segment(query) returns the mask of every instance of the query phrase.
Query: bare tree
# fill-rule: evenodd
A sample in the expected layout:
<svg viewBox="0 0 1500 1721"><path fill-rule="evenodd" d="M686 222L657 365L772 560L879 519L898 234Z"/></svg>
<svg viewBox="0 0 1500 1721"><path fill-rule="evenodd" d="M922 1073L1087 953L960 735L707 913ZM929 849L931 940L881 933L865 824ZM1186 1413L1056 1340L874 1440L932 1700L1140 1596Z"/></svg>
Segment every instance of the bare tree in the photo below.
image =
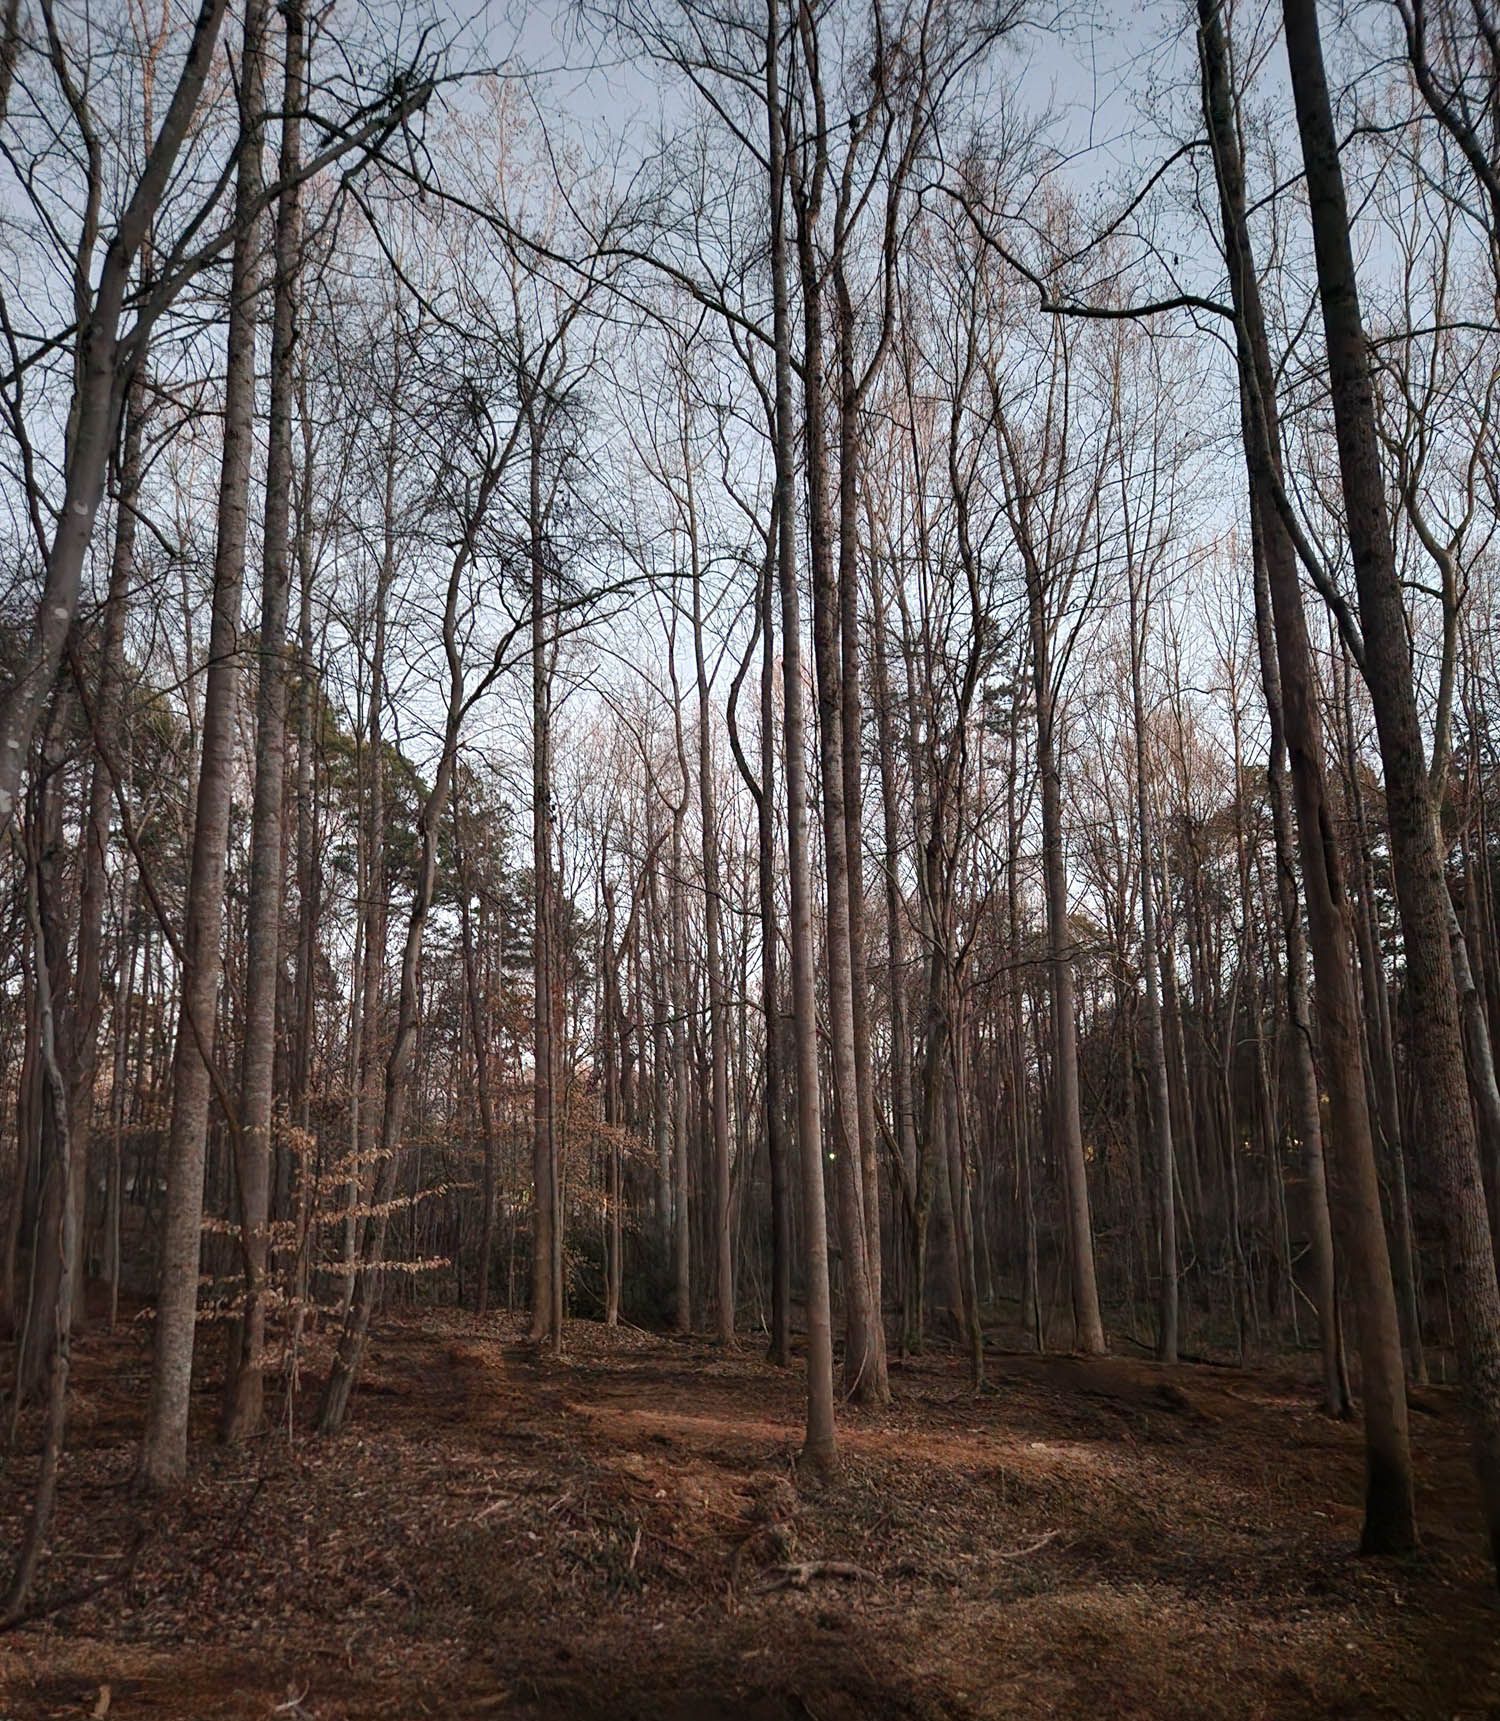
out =
<svg viewBox="0 0 1500 1721"><path fill-rule="evenodd" d="M1422 1100L1432 1171L1443 1198L1447 1255L1465 1377L1475 1413L1476 1458L1493 1558L1500 1572L1500 1290L1489 1232L1448 937L1450 905L1432 816L1427 766L1415 699L1409 635L1392 543L1348 212L1315 8L1304 0L1287 0L1283 8L1289 64L1306 176L1341 476L1365 642L1364 673L1371 692L1385 773L1388 817L1412 1007L1413 1048L1422 1076Z"/></svg>

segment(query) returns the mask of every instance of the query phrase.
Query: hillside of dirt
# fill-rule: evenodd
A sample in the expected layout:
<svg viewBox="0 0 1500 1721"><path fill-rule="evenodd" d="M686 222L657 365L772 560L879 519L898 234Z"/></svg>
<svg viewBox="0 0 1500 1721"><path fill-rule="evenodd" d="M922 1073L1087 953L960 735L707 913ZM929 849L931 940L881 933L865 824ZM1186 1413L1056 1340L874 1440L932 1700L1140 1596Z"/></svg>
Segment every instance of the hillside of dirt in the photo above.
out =
<svg viewBox="0 0 1500 1721"><path fill-rule="evenodd" d="M142 1509L128 1492L148 1357L143 1326L81 1340L59 1520L32 1621L0 1638L0 1716L349 1721L388 1717L648 1717L679 1721L1046 1716L1482 1716L1500 1714L1500 1609L1487 1578L1457 1401L1435 1388L1414 1402L1424 1548L1401 1564L1358 1559L1360 1452L1357 1430L1317 1415L1306 1382L1291 1373L995 1354L986 1392L969 1391L960 1361L943 1355L893 1364L891 1409L842 1411L843 1468L830 1484L798 1476L801 1378L703 1343L573 1323L564 1364L538 1359L511 1318L434 1314L381 1323L347 1433L326 1441L307 1433L316 1379L272 1434L231 1451L208 1442L216 1394L203 1390L192 1484L172 1501ZM23 1453L0 1478L0 1532L12 1548L35 1471Z"/></svg>

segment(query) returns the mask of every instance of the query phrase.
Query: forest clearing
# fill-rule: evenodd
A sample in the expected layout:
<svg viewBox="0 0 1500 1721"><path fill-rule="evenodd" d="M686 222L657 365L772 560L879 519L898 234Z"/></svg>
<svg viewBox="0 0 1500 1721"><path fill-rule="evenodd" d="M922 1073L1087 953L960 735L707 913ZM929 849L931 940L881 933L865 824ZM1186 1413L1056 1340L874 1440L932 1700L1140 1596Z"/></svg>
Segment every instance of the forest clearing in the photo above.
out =
<svg viewBox="0 0 1500 1721"><path fill-rule="evenodd" d="M1355 1429L1318 1415L1304 1379L1286 1371L997 1353L991 1390L975 1395L954 1356L892 1361L893 1403L843 1420L841 1474L829 1484L797 1478L798 1387L754 1350L569 1322L566 1363L539 1358L516 1319L434 1311L381 1324L348 1430L332 1442L284 1435L208 1454L170 1506L141 1515L127 1497L135 1428L130 1377L146 1365L138 1330L91 1342L77 1357L75 1469L37 1622L0 1640L0 1713L17 1721L93 1714L107 1685L111 1718L173 1718L581 1717L630 1721L945 1721L1014 1716L1428 1716L1475 1721L1500 1707L1500 1634L1472 1512L1461 1421L1451 1390L1420 1394L1422 1550L1395 1565L1350 1557L1358 1534L1359 1442ZM19 1521L25 1474L6 1478L0 1525Z"/></svg>
<svg viewBox="0 0 1500 1721"><path fill-rule="evenodd" d="M1065 0L0 0L0 1718L869 1717L1500 1716L1500 19L1495 0Z"/></svg>

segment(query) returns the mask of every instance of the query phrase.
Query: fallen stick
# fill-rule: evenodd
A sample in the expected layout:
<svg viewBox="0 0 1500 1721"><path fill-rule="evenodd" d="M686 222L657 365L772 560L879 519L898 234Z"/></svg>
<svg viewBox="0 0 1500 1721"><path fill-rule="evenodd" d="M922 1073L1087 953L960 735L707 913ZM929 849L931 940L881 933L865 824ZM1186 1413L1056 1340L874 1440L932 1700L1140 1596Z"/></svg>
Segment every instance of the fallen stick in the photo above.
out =
<svg viewBox="0 0 1500 1721"><path fill-rule="evenodd" d="M875 1574L853 1562L838 1560L811 1560L781 1566L778 1578L763 1589L762 1594L786 1588L804 1589L812 1580L820 1578L837 1578L848 1581L879 1582Z"/></svg>
<svg viewBox="0 0 1500 1721"><path fill-rule="evenodd" d="M996 1552L993 1557L1002 1560L1014 1560L1026 1557L1038 1551L1054 1539L1059 1532L1054 1529L1048 1531L1031 1544L1014 1550Z"/></svg>

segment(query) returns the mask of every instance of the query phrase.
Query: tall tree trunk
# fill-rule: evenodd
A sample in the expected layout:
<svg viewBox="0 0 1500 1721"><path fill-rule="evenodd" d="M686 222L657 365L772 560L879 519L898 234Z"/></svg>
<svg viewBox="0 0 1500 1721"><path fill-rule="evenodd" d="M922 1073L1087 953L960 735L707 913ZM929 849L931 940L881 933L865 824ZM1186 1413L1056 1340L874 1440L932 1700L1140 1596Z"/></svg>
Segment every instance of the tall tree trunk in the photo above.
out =
<svg viewBox="0 0 1500 1721"><path fill-rule="evenodd" d="M1279 912L1284 950L1288 1048L1292 1093L1292 1127L1301 1152L1307 1225L1318 1327L1324 1409L1331 1416L1341 1418L1351 1413L1337 1302L1336 1267L1309 996L1307 947L1298 893L1292 814L1288 796L1286 733L1265 552L1252 518L1252 554L1257 646L1270 735L1267 782L1272 818Z"/></svg>
<svg viewBox="0 0 1500 1721"><path fill-rule="evenodd" d="M315 733L319 676L313 648L312 591L316 572L313 535L315 469L314 440L304 368L297 381L303 450L296 542L299 592L295 804L298 913L292 1047L288 1085L289 1111L295 1131L289 1154L289 1177L295 1180L295 1280L292 1297L292 1337L289 1344L288 1380L294 1379L298 1343L306 1319L311 1266L309 1227L321 1164L311 1125L311 1087L317 1014L316 981L321 895L318 837L318 775Z"/></svg>
<svg viewBox="0 0 1500 1721"><path fill-rule="evenodd" d="M240 674L239 639L254 411L261 162L263 52L268 8L264 0L247 0L240 77L240 135L236 166L236 231L232 252L222 455L209 648L203 709L201 752L183 937L183 967L174 1054L154 1356L146 1424L137 1475L140 1486L154 1491L178 1483L186 1474L189 1401L195 1335L213 1022L220 976L225 869Z"/></svg>
<svg viewBox="0 0 1500 1721"><path fill-rule="evenodd" d="M385 1069L378 1173L374 1190L374 1212L366 1225L355 1291L344 1320L319 1410L318 1425L321 1434L335 1433L343 1426L363 1355L376 1299L391 1208L397 1187L402 1133L416 1044L419 1009L419 975L424 933L436 881L438 834L452 777L456 722L450 706L450 734L433 783L419 811L417 828L421 847L417 885L410 910L398 988L395 1032Z"/></svg>
<svg viewBox="0 0 1500 1721"><path fill-rule="evenodd" d="M1039 576L1028 568L1029 615L1037 734L1037 766L1041 789L1043 861L1046 893L1053 1031L1053 1121L1064 1172L1072 1302L1076 1346L1086 1355L1104 1355L1106 1345L1099 1305L1086 1162L1083 1148L1075 995L1075 975L1069 915L1067 870L1063 851L1061 789L1055 730L1057 703Z"/></svg>
<svg viewBox="0 0 1500 1721"><path fill-rule="evenodd" d="M622 1124L620 1057L621 1053L620 1028L623 1011L620 999L619 966L623 946L629 935L616 946L615 889L606 875L608 856L608 830L601 845L601 894L606 912L600 959L600 1010L603 1046L602 1118L605 1128L605 1218L604 1233L605 1327L618 1326L622 1285L621 1157L619 1135Z"/></svg>
<svg viewBox="0 0 1500 1721"><path fill-rule="evenodd" d="M259 1428L263 1412L263 1382L269 1237L272 1132L275 1112L276 1015L285 873L283 846L288 683L286 643L291 578L290 523L293 477L292 433L301 237L299 174L306 46L300 0L286 0L281 9L286 35L277 217L273 261L275 275L256 718L256 745L246 917L246 983L239 1128L235 1142L241 1249L245 1281L243 1310L232 1328L222 1432L227 1440L245 1439Z"/></svg>
<svg viewBox="0 0 1500 1721"><path fill-rule="evenodd" d="M75 956L74 1002L67 1029L72 1048L64 1061L70 1084L69 1113L71 1193L75 1209L74 1232L79 1253L73 1264L75 1328L84 1313L83 1242L89 1151L93 1130L93 1102L103 1004L101 981L104 914L108 887L107 864L113 782L105 759L96 756L92 770L80 871L78 929ZM130 385L118 475L115 537L105 603L92 715L102 734L116 736L122 724L124 649L130 584L134 576L144 420L146 412L145 366L143 358Z"/></svg>
<svg viewBox="0 0 1500 1721"><path fill-rule="evenodd" d="M673 1201L670 1117L669 997L666 980L666 954L663 947L668 941L661 905L656 858L661 839L653 832L649 813L647 827L649 860L646 869L648 945L651 957L652 1059L652 1121L654 1152L654 1215L662 1262L669 1263L673 1236Z"/></svg>
<svg viewBox="0 0 1500 1721"><path fill-rule="evenodd" d="M862 1402L885 1404L890 1397L883 1316L879 1165L869 1027L868 966L863 871L863 735L862 652L859 600L858 480L862 451L859 430L859 397L854 368L855 315L843 267L836 270L839 464L838 487L839 732L849 951L849 1016L854 1066L858 1159L864 1239L869 1357L850 1394Z"/></svg>
<svg viewBox="0 0 1500 1721"><path fill-rule="evenodd" d="M1411 1380L1421 1386L1428 1378L1422 1337L1417 1257L1411 1215L1389 999L1375 900L1370 842L1359 775L1351 692L1351 669L1347 660L1342 664L1346 797L1354 825L1353 868L1357 898L1353 922L1363 1003L1362 1022L1372 1100L1372 1119L1377 1131L1377 1164L1382 1166L1389 1204L1388 1236L1404 1351Z"/></svg>
<svg viewBox="0 0 1500 1721"><path fill-rule="evenodd" d="M777 900L775 820L775 563L779 527L773 498L772 519L758 587L754 627L732 686L727 709L729 731L736 763L755 804L757 820L757 884L764 1042L762 1061L763 1108L771 1197L771 1315L767 1360L780 1368L790 1364L791 1232L790 1197L784 1105L784 1026L778 983L780 927ZM760 645L759 777L751 768L740 741L736 715L739 688Z"/></svg>
<svg viewBox="0 0 1500 1721"><path fill-rule="evenodd" d="M1179 1303L1176 1222L1176 1186L1165 1041L1162 1026L1156 910L1154 849L1147 783L1144 665L1149 635L1149 594L1140 590L1145 575L1133 564L1128 571L1131 638L1131 691L1135 744L1135 786L1140 868L1142 967L1145 984L1144 1018L1147 1086L1150 1110L1150 1128L1158 1182L1158 1237L1161 1279L1157 1353L1161 1362L1176 1363L1178 1351Z"/></svg>
<svg viewBox="0 0 1500 1721"><path fill-rule="evenodd" d="M811 184L803 181L793 156L787 162L800 193L795 200L803 321L803 412L814 657L818 708L818 743L825 881L824 945L829 1043L837 1145L833 1156L839 1218L841 1283L845 1314L844 1391L853 1399L880 1399L884 1378L869 1272L870 1235L866 1217L850 940L851 884L844 784L843 698L840 657L840 603L830 494L822 272L817 253L818 206L827 163L821 158L827 140L819 139Z"/></svg>
<svg viewBox="0 0 1500 1721"><path fill-rule="evenodd" d="M1443 1214L1447 1260L1461 1363L1474 1415L1475 1455L1492 1555L1500 1571L1500 1290L1489 1232L1448 934L1451 909L1432 814L1403 597L1392 545L1341 164L1324 69L1315 0L1283 0L1288 59L1304 160L1346 516L1365 642L1365 666L1384 766L1389 830L1406 959L1414 1065L1420 1077L1428 1162Z"/></svg>
<svg viewBox="0 0 1500 1721"><path fill-rule="evenodd" d="M885 849L884 881L891 1030L891 1095L898 1168L909 1214L914 1218L918 1177L912 1061L906 979L906 944L899 870L901 849L892 696L887 657L884 595L877 570L873 583L874 693ZM922 1286L917 1282L908 1286L903 1341L909 1343L916 1329L911 1302L921 1303Z"/></svg>
<svg viewBox="0 0 1500 1721"><path fill-rule="evenodd" d="M49 905L43 900L42 869L38 855L28 855L28 914L33 942L40 1058L53 1128L53 1175L60 1194L52 1206L60 1232L52 1251L59 1265L52 1308L41 1312L51 1318L54 1328L48 1354L48 1389L39 1475L13 1573L0 1613L0 1624L12 1624L22 1616L28 1603L54 1507L65 1434L70 1358L70 1337L78 1209L70 1196L70 1107L68 1090L60 1063L51 974L56 952L49 950L46 929Z"/></svg>
<svg viewBox="0 0 1500 1721"><path fill-rule="evenodd" d="M387 400L388 418L383 461L382 550L373 597L373 622L365 730L366 784L360 839L363 865L358 877L364 904L358 936L357 998L352 1007L351 1072L353 1087L351 1147L342 1256L343 1278L340 1319L347 1318L354 1294L363 1227L358 1217L362 1191L373 1188L378 1176L377 1154L382 1084L382 1002L387 956L389 909L385 848L387 823L384 716L386 689L387 606L397 572L398 531L396 486L400 447L400 391L404 368L404 349L399 327L392 344L392 378Z"/></svg>
<svg viewBox="0 0 1500 1721"><path fill-rule="evenodd" d="M721 1343L734 1343L735 1303L731 1226L731 1172L728 1085L728 1020L723 983L719 845L709 718L709 684L703 637L702 574L690 451L684 446L692 596L692 623L698 707L698 777L705 901L704 909L711 1066L711 1115L713 1147L716 1334Z"/></svg>
<svg viewBox="0 0 1500 1721"><path fill-rule="evenodd" d="M88 1166L103 998L101 980L112 784L106 761L96 754L89 782L79 873L79 909L71 998L53 996L50 1001L58 1061L68 1088L68 1182L65 1194L75 1211L70 1226L76 1254L72 1264L71 1326L78 1331L85 1318L84 1243ZM123 661L129 587L133 576L145 398L144 364L132 377L118 477L115 533L93 691L86 687L84 666L73 652L73 673L93 726L102 734L114 734L121 722ZM32 1265L33 1309L48 1312L56 1306L62 1265L55 1252L65 1227L61 1214L44 1210ZM52 1322L29 1320L18 1368L18 1394L23 1401L35 1398L48 1380L53 1333Z"/></svg>
<svg viewBox="0 0 1500 1721"><path fill-rule="evenodd" d="M551 756L551 686L547 621L547 574L543 524L541 428L536 415L536 402L529 402L530 426L528 478L531 588L532 759L532 838L534 888L533 990L533 1223L531 1276L531 1339L561 1353L562 1311L555 1305L554 1257L561 1247L556 1124L556 1050L554 1036L556 955L553 950Z"/></svg>
<svg viewBox="0 0 1500 1721"><path fill-rule="evenodd" d="M780 1004L778 948L781 932L777 901L775 826L775 574L776 544L773 538L764 574L761 598L762 648L760 698L760 791L757 804L758 866L762 991L765 1028L763 1083L772 1208L772 1314L768 1361L785 1368L791 1363L792 1228L790 1144L786 1130L784 1057L788 1023Z"/></svg>
<svg viewBox="0 0 1500 1721"><path fill-rule="evenodd" d="M1333 1185L1357 1307L1365 1412L1366 1495L1363 1546L1369 1552L1403 1552L1416 1542L1415 1514L1399 1324L1381 1211L1372 1134L1363 1078L1349 932L1349 907L1326 792L1324 747L1308 638L1291 538L1273 496L1280 479L1275 387L1252 253L1227 51L1217 0L1199 0L1200 48L1203 56L1205 117L1213 144L1231 285L1238 321L1239 357L1253 530L1264 560L1271 601L1317 993L1318 1022L1328 1092Z"/></svg>
<svg viewBox="0 0 1500 1721"><path fill-rule="evenodd" d="M460 902L460 926L468 1017L474 1057L476 1095L481 1128L483 1160L481 1195L482 1208L476 1310L482 1317L488 1309L493 1250L498 1146L489 1074L489 1029L474 942L470 897L472 890L462 838L461 813L455 798L454 827Z"/></svg>
<svg viewBox="0 0 1500 1721"><path fill-rule="evenodd" d="M782 666L793 1019L797 1092L797 1138L801 1165L808 1335L805 1459L816 1470L830 1470L837 1462L827 1235L825 1205L810 872L800 611L797 571L796 473L792 389L791 334L784 210L787 182L780 87L781 30L779 0L767 0L765 97L767 110L775 392L775 479L778 531L777 557L782 626Z"/></svg>
<svg viewBox="0 0 1500 1721"><path fill-rule="evenodd" d="M672 809L669 905L669 996L672 1019L671 1091L672 1095L671 1148L673 1203L672 1259L673 1271L673 1328L684 1335L692 1329L692 1266L693 1250L690 1203L688 1093L690 1006L685 925L683 824L688 788L686 765L682 760L681 792ZM681 761L680 709L675 711L679 742L679 757Z"/></svg>
<svg viewBox="0 0 1500 1721"><path fill-rule="evenodd" d="M404 1122L416 1052L421 1001L421 964L425 933L437 881L439 836L452 787L463 719L468 707L458 621L460 594L474 559L477 541L500 477L501 464L489 464L478 477L450 566L442 625L442 643L449 674L442 746L431 784L419 806L416 823L419 857L399 976L394 1036L384 1072L378 1169L370 1218L365 1226L355 1290L347 1308L319 1410L319 1432L335 1433L344 1423L363 1357L385 1257L385 1241L401 1168Z"/></svg>
<svg viewBox="0 0 1500 1721"><path fill-rule="evenodd" d="M25 1179L24 1232L32 1239L26 1315L18 1346L16 1407L41 1398L49 1388L51 1354L56 1342L55 1314L66 1267L58 1251L67 1221L61 1209L73 1202L72 1156L62 1138L71 1120L56 1114L47 1063L42 1007L46 1005L59 1068L68 1086L67 1053L70 1010L67 928L62 909L59 880L67 851L65 816L68 733L75 707L71 689L63 685L49 710L39 743L37 767L25 824L23 851L34 869L42 940L49 952L49 973L35 975L30 1001L31 1031L34 1052L27 1129L32 1148L30 1172Z"/></svg>

